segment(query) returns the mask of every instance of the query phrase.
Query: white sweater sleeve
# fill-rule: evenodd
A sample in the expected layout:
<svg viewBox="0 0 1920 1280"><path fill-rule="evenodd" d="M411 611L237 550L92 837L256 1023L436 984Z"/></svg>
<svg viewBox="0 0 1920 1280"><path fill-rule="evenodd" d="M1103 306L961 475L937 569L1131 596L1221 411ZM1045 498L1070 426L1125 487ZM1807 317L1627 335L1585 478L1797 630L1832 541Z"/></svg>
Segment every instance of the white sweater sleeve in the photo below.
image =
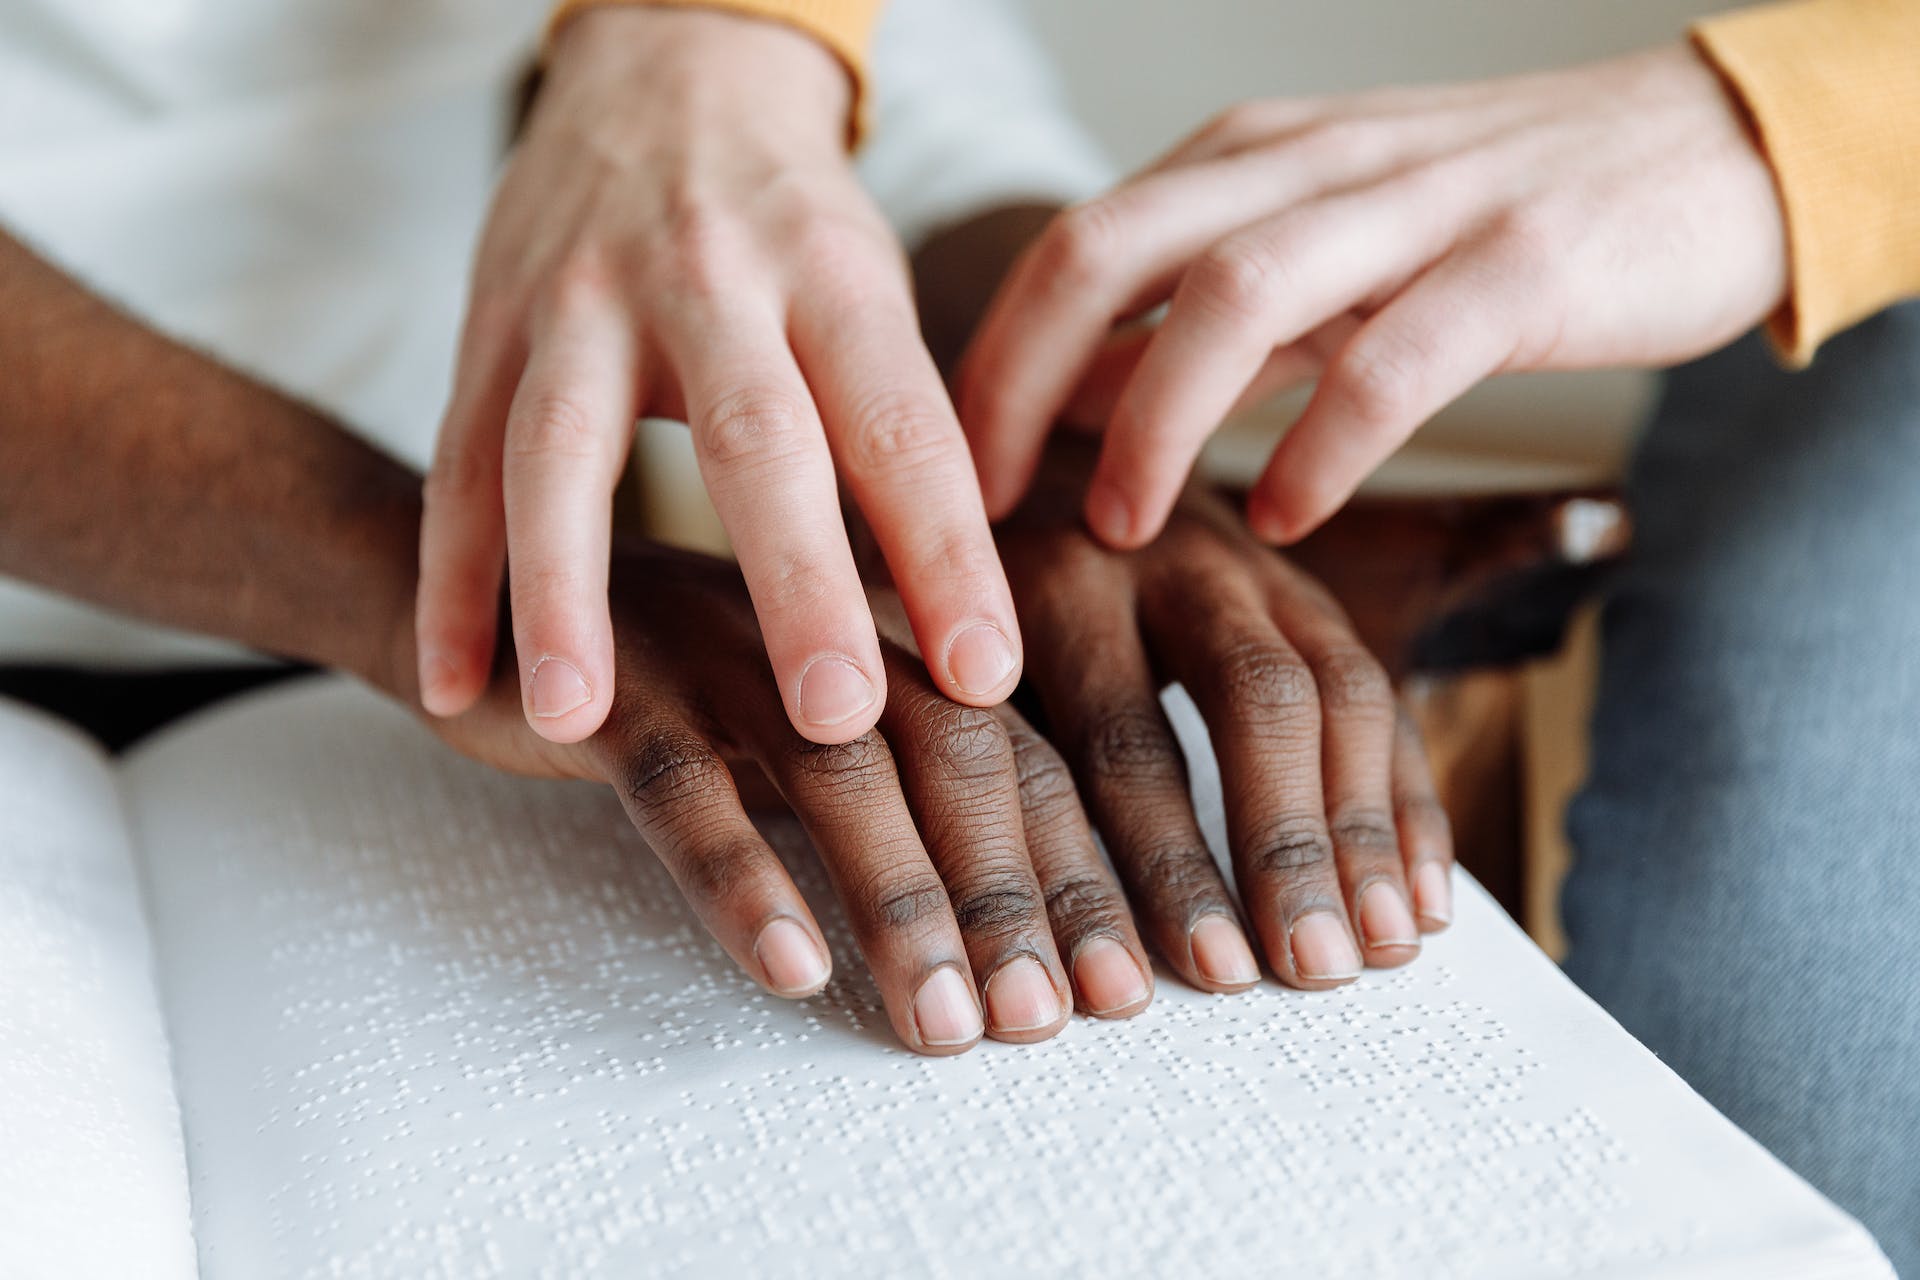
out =
<svg viewBox="0 0 1920 1280"><path fill-rule="evenodd" d="M890 0L879 27L870 64L874 97L874 127L858 158L860 174L910 251L935 231L978 212L1015 202L1071 202L1095 193L1113 180L1113 168L1069 111L1059 79L1015 0Z"/></svg>

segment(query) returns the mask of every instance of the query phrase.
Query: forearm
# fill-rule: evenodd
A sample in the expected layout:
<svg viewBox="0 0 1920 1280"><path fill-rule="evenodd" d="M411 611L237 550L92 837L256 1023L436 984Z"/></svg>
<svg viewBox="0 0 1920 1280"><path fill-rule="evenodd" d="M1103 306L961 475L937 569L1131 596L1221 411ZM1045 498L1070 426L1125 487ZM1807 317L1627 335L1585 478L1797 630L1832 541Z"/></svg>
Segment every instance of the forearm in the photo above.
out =
<svg viewBox="0 0 1920 1280"><path fill-rule="evenodd" d="M346 669L412 702L413 667L394 658L409 631L419 520L419 478L305 405L156 334L97 298L0 232L0 572L152 621L218 635L265 651Z"/></svg>

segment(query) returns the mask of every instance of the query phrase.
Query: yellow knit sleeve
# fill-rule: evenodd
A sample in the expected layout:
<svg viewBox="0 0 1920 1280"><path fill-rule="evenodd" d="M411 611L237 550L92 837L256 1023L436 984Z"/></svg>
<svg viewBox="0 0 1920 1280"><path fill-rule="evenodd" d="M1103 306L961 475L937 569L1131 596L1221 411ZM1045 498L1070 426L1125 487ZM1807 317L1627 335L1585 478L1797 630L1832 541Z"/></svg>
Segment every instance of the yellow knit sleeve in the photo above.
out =
<svg viewBox="0 0 1920 1280"><path fill-rule="evenodd" d="M854 81L853 135L857 138L865 119L866 66L871 37L885 0L560 0L547 20L546 35L548 42L563 23L583 10L607 4L638 4L719 9L785 23L814 36L843 62Z"/></svg>
<svg viewBox="0 0 1920 1280"><path fill-rule="evenodd" d="M1788 364L1805 365L1822 340L1902 298L1920 295L1920 0L1790 0L1705 20L1694 28L1695 44L1733 86L1751 116L1781 194L1789 241L1791 292L1767 328L1777 351Z"/></svg>

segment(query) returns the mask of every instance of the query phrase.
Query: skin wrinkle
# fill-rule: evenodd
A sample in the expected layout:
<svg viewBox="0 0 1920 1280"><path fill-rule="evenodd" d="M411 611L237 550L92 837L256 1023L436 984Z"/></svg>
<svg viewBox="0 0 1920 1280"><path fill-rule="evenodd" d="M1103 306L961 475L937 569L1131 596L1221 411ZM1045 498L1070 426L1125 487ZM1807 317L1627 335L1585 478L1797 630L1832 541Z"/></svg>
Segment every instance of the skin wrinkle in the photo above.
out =
<svg viewBox="0 0 1920 1280"><path fill-rule="evenodd" d="M1023 876L1005 871L973 870L950 894L955 917L965 933L993 938L1005 935L1023 935L1043 913L1043 899L1032 890Z"/></svg>
<svg viewBox="0 0 1920 1280"><path fill-rule="evenodd" d="M935 758L951 783L985 788L1017 776L1015 751L1001 722L993 712L929 698L912 708L905 716L908 736L922 752Z"/></svg>
<svg viewBox="0 0 1920 1280"><path fill-rule="evenodd" d="M1246 870L1252 875L1280 882L1290 891L1312 882L1322 870L1332 866L1334 851L1333 841L1318 827L1304 829L1290 825L1300 820L1284 817L1275 821L1274 829L1246 832L1241 842L1247 850L1245 857Z"/></svg>
<svg viewBox="0 0 1920 1280"><path fill-rule="evenodd" d="M1185 764L1176 742L1155 705L1130 704L1121 708L1095 712L1078 735L1075 754L1082 760L1082 774L1096 792L1148 782L1163 782L1170 767L1178 768L1178 777L1184 784Z"/></svg>
<svg viewBox="0 0 1920 1280"><path fill-rule="evenodd" d="M659 732L647 735L629 762L621 783L628 798L645 812L672 807L691 799L715 794L723 787L724 766L712 750L692 736Z"/></svg>

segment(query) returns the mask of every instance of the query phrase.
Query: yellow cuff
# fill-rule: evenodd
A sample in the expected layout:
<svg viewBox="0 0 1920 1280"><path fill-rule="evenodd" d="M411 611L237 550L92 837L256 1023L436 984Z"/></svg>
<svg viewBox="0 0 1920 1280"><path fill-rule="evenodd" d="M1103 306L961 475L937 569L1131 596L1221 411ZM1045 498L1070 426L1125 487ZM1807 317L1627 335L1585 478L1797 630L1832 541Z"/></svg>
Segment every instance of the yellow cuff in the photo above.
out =
<svg viewBox="0 0 1920 1280"><path fill-rule="evenodd" d="M864 131L866 116L866 67L871 38L884 0L559 0L548 20L543 48L566 21L585 9L607 4L637 4L718 9L785 23L815 37L841 60L852 78L854 94L850 136L855 143Z"/></svg>
<svg viewBox="0 0 1920 1280"><path fill-rule="evenodd" d="M1697 46L1737 91L1752 118L1781 193L1790 247L1790 290L1787 303L1769 322L1768 333L1784 362L1803 366L1824 339L1902 298L1920 294L1920 0L1790 0L1702 21L1692 31Z"/></svg>

